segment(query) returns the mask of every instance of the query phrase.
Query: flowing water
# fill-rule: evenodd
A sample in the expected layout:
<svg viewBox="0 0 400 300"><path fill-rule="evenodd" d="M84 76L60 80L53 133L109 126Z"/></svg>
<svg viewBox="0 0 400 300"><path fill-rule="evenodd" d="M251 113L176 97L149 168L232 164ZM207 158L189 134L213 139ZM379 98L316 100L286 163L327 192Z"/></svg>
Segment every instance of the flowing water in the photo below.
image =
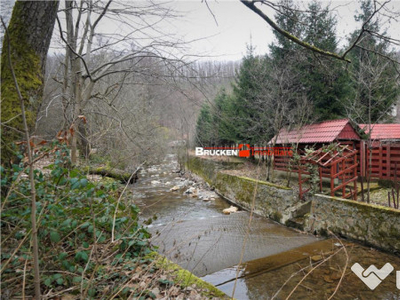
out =
<svg viewBox="0 0 400 300"><path fill-rule="evenodd" d="M168 155L163 164L151 167L141 174L140 179L133 187L135 201L141 209L141 218L144 223L151 223L148 227L153 236L152 243L158 247L158 251L191 272L216 286L230 296L234 290L234 297L238 299L286 299L295 288L291 299L327 299L335 292L334 299L400 299L400 289L396 289L396 270L400 271L400 258L395 256L362 246L358 244L330 239L320 239L291 229L261 217L253 216L249 231L250 212L242 211L229 215L223 215L222 210L231 204L216 195L215 200L205 201L184 193L193 183L171 172L177 168L173 155ZM379 268L388 262L395 268L375 290L371 291L349 268L357 262L365 268L372 264ZM177 191L169 191L175 185L186 186Z"/></svg>

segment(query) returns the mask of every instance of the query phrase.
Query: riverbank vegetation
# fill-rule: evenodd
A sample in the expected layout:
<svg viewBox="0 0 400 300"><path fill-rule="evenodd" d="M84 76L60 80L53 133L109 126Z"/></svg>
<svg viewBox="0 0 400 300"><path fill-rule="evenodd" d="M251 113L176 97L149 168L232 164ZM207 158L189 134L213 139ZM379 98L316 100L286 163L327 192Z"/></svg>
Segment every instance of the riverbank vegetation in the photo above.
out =
<svg viewBox="0 0 400 300"><path fill-rule="evenodd" d="M38 157L45 155L52 157L48 166L33 171L36 192L38 241L40 257L39 262L42 295L47 298L75 299L80 298L124 299L128 298L143 299L152 299L166 297L198 298L223 297L223 293L176 266L154 253L156 249L150 245L150 233L138 223L139 210L132 200L131 191L126 189L117 181L107 177L95 182L88 180L88 173L71 166L68 146L57 143L42 149ZM7 298L25 297L33 294L34 286L30 235L32 231L30 218L31 212L30 200L31 191L28 166L22 163L9 169L1 168L2 218L2 250L1 257L2 295Z"/></svg>
<svg viewBox="0 0 400 300"><path fill-rule="evenodd" d="M117 183L113 180L103 180L97 183L90 182L79 169L71 167L68 150L65 145L56 145L46 150L48 155L54 152L54 161L45 168L51 172L44 173L39 169L34 170L34 180L36 192L38 242L40 255L41 277L44 294L55 296L66 292L74 294L78 291L89 298L100 294L117 295L123 291L118 291L130 278L122 272L131 272L151 249L148 242L149 233L138 224L137 217L139 210L133 203L129 203L123 199ZM32 267L30 249L31 245L30 234L32 230L30 219L31 210L30 203L31 189L27 174L29 167L21 163L9 169L2 168L2 291L12 297L30 295L32 288ZM117 279L119 285L114 285Z"/></svg>

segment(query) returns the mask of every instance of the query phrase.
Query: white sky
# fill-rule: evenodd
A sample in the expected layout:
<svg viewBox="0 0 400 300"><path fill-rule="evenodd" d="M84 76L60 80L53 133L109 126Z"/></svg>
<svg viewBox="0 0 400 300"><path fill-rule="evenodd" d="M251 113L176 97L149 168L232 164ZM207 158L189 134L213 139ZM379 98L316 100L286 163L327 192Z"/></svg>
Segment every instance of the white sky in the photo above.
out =
<svg viewBox="0 0 400 300"><path fill-rule="evenodd" d="M256 54L263 54L268 52L268 45L272 43L274 39L271 27L257 15L237 0L208 0L207 2L219 25L217 25L212 15L204 2L203 3L199 0L193 0L189 1L175 1L173 5L177 10L186 12L183 20L176 20L175 26L181 34L185 35L188 40L209 36L207 38L192 44L192 50L214 56L219 60L233 60L240 59L246 52L246 44L250 44L250 39L256 48ZM331 4L331 8L335 8L338 22L337 29L338 37L342 46L346 41L346 36L356 28L360 26L355 22L353 17L358 6L357 1L323 1L323 4ZM392 24L384 24L385 28L388 28L388 32L392 38L400 39L400 23L392 22ZM392 1L389 5L393 11L400 11L400 1ZM273 11L268 14L273 17ZM304 0L302 4L308 4Z"/></svg>
<svg viewBox="0 0 400 300"><path fill-rule="evenodd" d="M200 0L172 0L166 4L180 12L181 16L163 24L163 30L167 33L175 34L187 41L198 40L189 44L189 54L204 55L204 59L229 60L240 60L246 52L246 45L252 42L257 54L264 54L268 52L268 45L272 43L274 39L271 29L267 23L237 0L207 0L208 5L215 16L216 21L204 1ZM331 1L323 1L323 4L330 4L331 8L335 8L338 22L337 29L338 36L341 46L345 44L347 35L360 25L355 22L353 17L358 7L358 1L353 1L335 0ZM382 24L392 38L400 40L400 19L395 22ZM8 11L7 6L11 6L14 0L0 0L3 16L7 19ZM117 32L122 28L117 28L116 24L108 23L112 21L108 21L100 27L106 31ZM400 0L392 0L387 6L392 11L400 11ZM54 48L49 52L57 52L57 43L53 43ZM164 2L169 0L152 0L157 3ZM141 0L124 0L137 3ZM308 1L300 1L306 6ZM274 16L273 12L269 10L269 15ZM57 25L55 29L56 35L58 30Z"/></svg>

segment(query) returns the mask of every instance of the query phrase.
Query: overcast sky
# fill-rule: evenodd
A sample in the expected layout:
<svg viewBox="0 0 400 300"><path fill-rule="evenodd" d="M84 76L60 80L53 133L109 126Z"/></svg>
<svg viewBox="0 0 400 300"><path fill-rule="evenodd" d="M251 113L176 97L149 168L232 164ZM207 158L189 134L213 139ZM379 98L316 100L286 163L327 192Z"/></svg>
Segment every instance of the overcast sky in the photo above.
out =
<svg viewBox="0 0 400 300"><path fill-rule="evenodd" d="M256 49L256 54L264 54L268 52L268 45L274 41L272 30L267 23L237 0L207 0L209 8L203 0L171 0L167 5L180 12L181 17L174 19L163 25L164 31L173 33L187 41L198 40L191 43L188 50L191 54L204 56L219 60L240 60L246 52L246 45L251 42ZM333 8L338 20L337 32L341 45L345 44L347 35L361 26L354 21L354 14L358 7L358 1L322 1L323 4L329 4ZM400 39L400 22L394 22L383 24L392 38ZM1 14L7 19L14 0L0 0L2 10ZM400 0L392 0L387 6L393 11L400 11ZM117 32L121 29L116 27L111 23L104 23L102 29ZM153 0L159 4L162 0ZM273 16L273 12L269 10L269 15ZM307 6L307 1L300 1ZM58 50L52 48L50 53ZM138 3L138 0L128 0ZM57 47L55 42L52 47ZM56 26L56 35L58 30Z"/></svg>
<svg viewBox="0 0 400 300"><path fill-rule="evenodd" d="M176 26L181 26L180 30L189 40L206 36L210 37L192 44L193 49L210 55L214 55L217 59L240 59L246 52L246 44L249 44L251 40L258 54L263 54L268 52L268 45L274 41L271 27L257 15L242 4L237 0L217 0L219 1L208 0L207 2L211 10L215 16L216 21L204 2L203 3L199 0L192 0L188 1L178 1L174 2L174 7L181 11L185 11L185 17L181 20L176 20ZM337 30L338 35L341 45L346 44L346 36L360 26L354 20L354 14L358 7L358 1L323 1L323 4L330 4L330 8L335 8L334 12L337 16L338 23ZM400 22L384 25L391 37L400 39ZM400 1L393 1L387 5L393 10L400 11ZM304 0L304 4L308 3ZM269 15L273 15L272 11Z"/></svg>

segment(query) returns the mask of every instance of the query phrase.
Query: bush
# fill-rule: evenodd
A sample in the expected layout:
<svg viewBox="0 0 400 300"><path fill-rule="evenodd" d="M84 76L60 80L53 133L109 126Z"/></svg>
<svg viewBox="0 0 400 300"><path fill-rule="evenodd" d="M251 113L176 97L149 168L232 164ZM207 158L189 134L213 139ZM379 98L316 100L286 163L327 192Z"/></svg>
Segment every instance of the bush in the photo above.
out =
<svg viewBox="0 0 400 300"><path fill-rule="evenodd" d="M55 145L46 153L54 152L54 163L48 166L49 174L45 174L40 170L34 170L37 201L37 219L42 290L60 291L75 286L72 290L89 297L114 293L117 287L113 282L117 280L119 286L130 279L124 274L124 270L134 270L138 262L151 251L148 240L150 234L138 224L138 207L126 200L118 201L120 196L119 185L114 181L90 182L80 170L70 167L69 152L65 146ZM33 280L30 243L31 223L30 219L31 209L30 195L31 191L30 183L27 176L28 168L21 164L8 169L1 168L2 212L1 211L2 261L2 290L16 296L21 293L22 278L26 277L26 290L33 295ZM111 238L114 230L114 242Z"/></svg>

